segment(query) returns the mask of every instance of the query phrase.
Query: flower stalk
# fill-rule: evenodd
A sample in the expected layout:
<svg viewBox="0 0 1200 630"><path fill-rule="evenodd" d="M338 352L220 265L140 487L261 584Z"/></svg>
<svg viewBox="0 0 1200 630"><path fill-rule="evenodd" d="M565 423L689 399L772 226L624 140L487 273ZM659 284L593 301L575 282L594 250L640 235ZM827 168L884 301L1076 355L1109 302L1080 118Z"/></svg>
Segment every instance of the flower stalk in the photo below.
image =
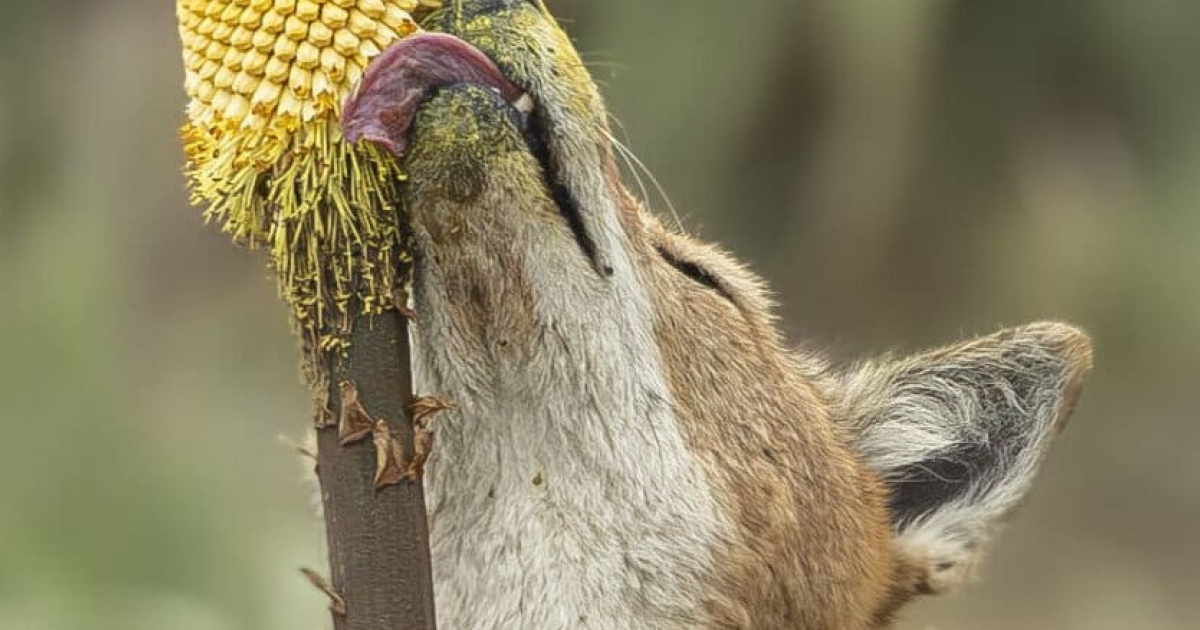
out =
<svg viewBox="0 0 1200 630"><path fill-rule="evenodd" d="M191 201L204 209L204 216L245 246L264 250L304 344L305 374L313 388L317 411L318 463L330 557L330 582L305 572L330 599L335 630L432 630L435 626L427 525L419 464L429 447L427 434L414 429L405 297L411 261L411 236L401 198L404 176L394 157L373 146L348 144L338 124L342 104L355 88L369 62L389 46L419 30L416 20L441 3L437 0L176 0L189 105L182 133ZM334 410L345 420L367 427L347 435Z"/></svg>

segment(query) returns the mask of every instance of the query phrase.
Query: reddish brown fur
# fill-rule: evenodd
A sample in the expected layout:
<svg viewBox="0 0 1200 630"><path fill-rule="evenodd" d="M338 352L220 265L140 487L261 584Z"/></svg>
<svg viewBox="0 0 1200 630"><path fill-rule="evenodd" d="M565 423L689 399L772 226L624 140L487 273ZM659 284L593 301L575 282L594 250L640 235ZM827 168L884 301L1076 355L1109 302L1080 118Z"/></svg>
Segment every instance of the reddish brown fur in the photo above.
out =
<svg viewBox="0 0 1200 630"><path fill-rule="evenodd" d="M857 452L843 414L835 415L837 392L806 359L787 349L776 329L772 305L755 276L715 248L663 228L624 188L607 139L604 111L598 95L561 31L530 43L526 22L546 26L523 4L507 22L490 15L477 40L508 70L517 69L525 75L510 77L541 99L539 115L553 116L558 161L545 175L572 183L584 217L611 207L607 200L619 200L619 217L639 279L654 308L653 329L678 423L731 529L714 550L717 568L705 592L696 594L713 619L712 627L734 629L867 630L886 626L898 608L917 595L932 591L929 558L905 558L898 552L885 484ZM498 312L510 310L533 336L538 324L531 312L535 296L528 293L503 220L461 226L439 223L456 214L439 211L427 218L418 214L434 243L450 243L473 230L485 230L487 255L447 270L441 292L464 296L447 315L463 337L455 340L473 356L488 356L488 339L471 335ZM521 169L503 172L504 192L516 197L514 212L547 206L541 176L531 158L517 161ZM1068 389L1075 391L1091 357L1086 338L1076 331L1066 335L1080 346L1065 348L1072 379ZM705 286L673 266L671 258L704 270L716 287ZM506 291L472 290L484 282L512 282ZM516 351L527 346L518 338L508 338ZM496 268L510 274L495 281ZM1070 402L1062 404L1062 417L1069 413Z"/></svg>
<svg viewBox="0 0 1200 630"><path fill-rule="evenodd" d="M782 346L768 302L753 275L714 248L666 230L609 176L625 201L623 222L658 314L656 332L680 420L692 446L738 528L739 539L719 554L720 575L706 601L720 628L864 629L874 627L902 592L912 593L892 551L890 526L882 483L856 459L846 438L828 415L828 406L791 353ZM658 249L711 271L730 299L685 277L665 261Z"/></svg>

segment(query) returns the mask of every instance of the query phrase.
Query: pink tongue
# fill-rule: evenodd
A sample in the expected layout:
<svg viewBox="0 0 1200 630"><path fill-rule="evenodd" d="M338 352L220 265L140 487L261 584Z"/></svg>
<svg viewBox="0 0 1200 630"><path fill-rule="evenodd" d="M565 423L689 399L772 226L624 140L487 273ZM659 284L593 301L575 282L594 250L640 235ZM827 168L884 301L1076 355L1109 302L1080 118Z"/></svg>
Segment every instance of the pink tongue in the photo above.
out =
<svg viewBox="0 0 1200 630"><path fill-rule="evenodd" d="M492 88L509 102L515 102L523 92L506 79L496 65L480 51L461 39L445 34L423 33L399 41L372 61L366 70L357 93L348 98L343 109L341 124L346 139L352 143L365 140L379 144L400 157L405 149L407 132L417 109L431 90L452 84L472 84Z"/></svg>

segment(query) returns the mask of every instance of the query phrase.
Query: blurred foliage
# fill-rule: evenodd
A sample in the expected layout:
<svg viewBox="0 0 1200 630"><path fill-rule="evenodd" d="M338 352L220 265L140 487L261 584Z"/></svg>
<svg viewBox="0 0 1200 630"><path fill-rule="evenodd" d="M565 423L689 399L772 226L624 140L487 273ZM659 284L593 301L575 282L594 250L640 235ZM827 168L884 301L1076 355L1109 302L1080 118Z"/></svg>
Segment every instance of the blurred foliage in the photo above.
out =
<svg viewBox="0 0 1200 630"><path fill-rule="evenodd" d="M889 348L909 349L1036 318L1066 318L1090 328L1098 345L1098 370L1030 502L995 550L978 587L908 610L903 628L1191 629L1200 615L1200 370L1200 73L1196 73L1200 4L1183 0L950 1L766 0L733 4L711 0L559 0L556 4L605 89L624 135L670 195L687 229L722 242L770 278L795 341L824 343L840 357ZM285 315L258 255L233 249L186 204L176 132L184 100L171 2L0 2L0 428L0 630L266 630L322 627L324 605L295 569L323 562L323 538L301 467L277 435L301 436L307 414ZM651 204L666 217L668 204L649 187Z"/></svg>

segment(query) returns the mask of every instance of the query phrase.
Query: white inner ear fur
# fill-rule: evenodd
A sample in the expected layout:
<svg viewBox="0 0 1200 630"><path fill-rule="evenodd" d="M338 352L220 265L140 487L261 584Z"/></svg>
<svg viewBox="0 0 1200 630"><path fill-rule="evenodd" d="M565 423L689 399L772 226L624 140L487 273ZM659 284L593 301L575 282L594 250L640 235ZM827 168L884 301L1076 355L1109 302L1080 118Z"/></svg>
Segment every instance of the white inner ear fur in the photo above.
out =
<svg viewBox="0 0 1200 630"><path fill-rule="evenodd" d="M891 489L897 549L902 557L927 568L927 589L937 593L968 580L993 530L1026 494L1059 427L1070 412L1081 380L1091 366L1091 343L1083 332L1065 324L1044 323L1003 331L990 336L905 359L864 363L845 377L841 385L839 415L847 425L864 462L883 477ZM915 501L904 505L905 492L922 492ZM940 472L949 466L957 473L948 479ZM903 484L927 484L920 489Z"/></svg>

